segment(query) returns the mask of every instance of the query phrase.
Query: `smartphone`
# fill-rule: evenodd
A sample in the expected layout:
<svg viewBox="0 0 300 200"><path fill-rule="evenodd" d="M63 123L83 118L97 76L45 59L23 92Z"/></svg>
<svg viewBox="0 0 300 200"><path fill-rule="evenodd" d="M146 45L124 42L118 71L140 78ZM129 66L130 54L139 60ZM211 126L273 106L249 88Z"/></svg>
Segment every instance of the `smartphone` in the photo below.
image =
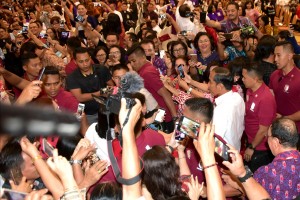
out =
<svg viewBox="0 0 300 200"><path fill-rule="evenodd" d="M79 15L77 15L76 18L75 22L77 20L79 22L83 22L85 20L84 17L83 17Z"/></svg>
<svg viewBox="0 0 300 200"><path fill-rule="evenodd" d="M151 62L152 61L151 56L146 56L146 59Z"/></svg>
<svg viewBox="0 0 300 200"><path fill-rule="evenodd" d="M101 3L99 2L93 2L94 6L97 7L101 7Z"/></svg>
<svg viewBox="0 0 300 200"><path fill-rule="evenodd" d="M181 31L180 34L180 35L185 36L187 35L187 31L183 30L185 31Z"/></svg>
<svg viewBox="0 0 300 200"><path fill-rule="evenodd" d="M198 62L197 54L190 54L190 60L191 60L196 63Z"/></svg>
<svg viewBox="0 0 300 200"><path fill-rule="evenodd" d="M231 162L231 158L230 158L228 150L231 149L226 145L227 143L223 138L216 134L214 134L215 146L215 153L222 157L224 160L229 161Z"/></svg>
<svg viewBox="0 0 300 200"><path fill-rule="evenodd" d="M159 54L161 59L163 59L165 55L166 55L165 50L160 50Z"/></svg>
<svg viewBox="0 0 300 200"><path fill-rule="evenodd" d="M192 138L197 139L197 137L199 133L200 124L199 123L188 118L184 116L182 116L179 121L179 126L178 124L177 130L186 135L187 135Z"/></svg>
<svg viewBox="0 0 300 200"><path fill-rule="evenodd" d="M166 14L159 14L159 18L163 19L161 20L166 19Z"/></svg>
<svg viewBox="0 0 300 200"><path fill-rule="evenodd" d="M83 114L85 106L85 104L79 103L78 106L77 110L77 114L81 117L82 113Z"/></svg>
<svg viewBox="0 0 300 200"><path fill-rule="evenodd" d="M25 198L28 194L28 193L19 192L14 190L3 188L3 196L7 198L5 199L12 200L24 200Z"/></svg>
<svg viewBox="0 0 300 200"><path fill-rule="evenodd" d="M28 32L28 26L23 26L22 28L22 32L23 34L27 34Z"/></svg>
<svg viewBox="0 0 300 200"><path fill-rule="evenodd" d="M43 151L49 156L47 157L52 157L53 155L53 153L52 153L54 149L54 148L51 144L50 145L44 137L42 141L42 144L43 142L42 147Z"/></svg>
<svg viewBox="0 0 300 200"><path fill-rule="evenodd" d="M206 21L206 12L201 12L200 15L200 23L205 23Z"/></svg>
<svg viewBox="0 0 300 200"><path fill-rule="evenodd" d="M166 111L164 109L160 108L159 107L158 112L155 118L155 122L162 123L164 119L164 116Z"/></svg>
<svg viewBox="0 0 300 200"><path fill-rule="evenodd" d="M42 78L45 70L45 67L43 67L40 71L40 73L38 79L40 82Z"/></svg>
<svg viewBox="0 0 300 200"><path fill-rule="evenodd" d="M178 129L179 122L176 122L175 125L175 130L174 128L175 134L175 139L178 143L179 142L185 139L186 135L185 134L180 132Z"/></svg>
<svg viewBox="0 0 300 200"><path fill-rule="evenodd" d="M178 67L179 74L180 78L185 78L184 71L183 70L183 66L181 63Z"/></svg>
<svg viewBox="0 0 300 200"><path fill-rule="evenodd" d="M233 36L233 34L231 33L224 33L224 36L226 40L231 40Z"/></svg>

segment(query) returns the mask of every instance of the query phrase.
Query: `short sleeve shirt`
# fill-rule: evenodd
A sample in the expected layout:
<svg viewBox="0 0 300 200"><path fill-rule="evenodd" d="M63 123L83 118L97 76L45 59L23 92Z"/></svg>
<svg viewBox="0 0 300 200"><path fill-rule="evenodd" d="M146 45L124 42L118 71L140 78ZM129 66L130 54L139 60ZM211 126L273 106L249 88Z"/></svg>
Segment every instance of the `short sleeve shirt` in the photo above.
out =
<svg viewBox="0 0 300 200"><path fill-rule="evenodd" d="M239 17L239 20L237 24L236 24L231 20L227 19L220 22L221 24L221 31L223 31L225 33L230 33L233 29L238 28L242 28L246 25L251 26L253 27L255 32L259 31L258 30L256 26L248 19L250 18L244 17Z"/></svg>

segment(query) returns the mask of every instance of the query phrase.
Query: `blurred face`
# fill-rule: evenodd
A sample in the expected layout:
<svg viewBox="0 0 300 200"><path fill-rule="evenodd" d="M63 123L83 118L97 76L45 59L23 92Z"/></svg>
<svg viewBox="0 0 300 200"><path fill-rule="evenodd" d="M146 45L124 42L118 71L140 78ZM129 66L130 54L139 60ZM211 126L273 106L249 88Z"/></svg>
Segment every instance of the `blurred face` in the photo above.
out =
<svg viewBox="0 0 300 200"><path fill-rule="evenodd" d="M37 56L37 58L30 59L28 63L28 64L23 66L24 71L26 71L26 73L30 78L35 79L39 76L39 73L42 67L42 65L40 60Z"/></svg>
<svg viewBox="0 0 300 200"><path fill-rule="evenodd" d="M115 70L113 73L112 78L117 87L121 86L120 85L120 81L123 76L127 73L127 71L123 69L118 69L120 70Z"/></svg>
<svg viewBox="0 0 300 200"><path fill-rule="evenodd" d="M249 3L246 5L247 9L251 9L252 5L253 4Z"/></svg>
<svg viewBox="0 0 300 200"><path fill-rule="evenodd" d="M200 37L198 41L198 45L201 52L207 52L211 51L211 45L209 37L205 35L204 35Z"/></svg>
<svg viewBox="0 0 300 200"><path fill-rule="evenodd" d="M89 72L91 68L91 59L88 53L81 53L77 54L75 59L76 63L79 68L81 72Z"/></svg>
<svg viewBox="0 0 300 200"><path fill-rule="evenodd" d="M260 27L265 26L265 25L262 19L260 18L259 17L258 22Z"/></svg>
<svg viewBox="0 0 300 200"><path fill-rule="evenodd" d="M127 34L125 34L124 40L124 44L127 49L131 47L132 46L132 42L130 36Z"/></svg>
<svg viewBox="0 0 300 200"><path fill-rule="evenodd" d="M209 90L213 96L218 96L219 92L218 94L218 86L216 82L214 80L215 72L213 71L210 73L208 85Z"/></svg>
<svg viewBox="0 0 300 200"><path fill-rule="evenodd" d="M285 50L284 52L283 46L276 46L274 52L275 58L275 62L277 66L278 69L282 69L286 67L287 66L289 62L290 56Z"/></svg>
<svg viewBox="0 0 300 200"><path fill-rule="evenodd" d="M53 39L55 36L54 32L50 29L47 29L46 34Z"/></svg>
<svg viewBox="0 0 300 200"><path fill-rule="evenodd" d="M247 73L249 72L245 69L243 69L242 72L243 77L242 80L246 88L252 89L255 86L256 80L254 77L251 73Z"/></svg>
<svg viewBox="0 0 300 200"><path fill-rule="evenodd" d="M221 7L222 9L222 3L220 1L217 6L219 10Z"/></svg>
<svg viewBox="0 0 300 200"><path fill-rule="evenodd" d="M152 59L155 55L155 51L153 46L152 43L146 43L148 44L143 44L140 46L144 49L146 56L151 56Z"/></svg>
<svg viewBox="0 0 300 200"><path fill-rule="evenodd" d="M125 11L127 10L127 4L122 4L122 10Z"/></svg>
<svg viewBox="0 0 300 200"><path fill-rule="evenodd" d="M36 23L30 23L29 26L30 31L35 35L38 36L40 32L39 27Z"/></svg>
<svg viewBox="0 0 300 200"><path fill-rule="evenodd" d="M159 52L160 48L160 41L156 38L153 39L153 40L155 47L154 45L155 52Z"/></svg>
<svg viewBox="0 0 300 200"><path fill-rule="evenodd" d="M175 64L175 69L177 73L178 75L179 73L178 68L181 64L183 67L184 72L188 73L189 69L188 65L187 64L184 60L180 58L181 59L176 59Z"/></svg>
<svg viewBox="0 0 300 200"><path fill-rule="evenodd" d="M106 56L107 56L104 50L103 51L102 49L98 51L96 55L96 59L98 60L100 64L104 64L106 60Z"/></svg>
<svg viewBox="0 0 300 200"><path fill-rule="evenodd" d="M227 7L227 11L228 19L233 20L235 20L238 16L238 11L235 6L236 5L228 5Z"/></svg>
<svg viewBox="0 0 300 200"><path fill-rule="evenodd" d="M49 13L52 12L52 9L50 5L45 5L43 8L45 9L43 10Z"/></svg>
<svg viewBox="0 0 300 200"><path fill-rule="evenodd" d="M178 56L184 56L186 52L185 51L184 47L180 44L176 45L173 47L173 54L176 59Z"/></svg>
<svg viewBox="0 0 300 200"><path fill-rule="evenodd" d="M238 14L240 16L244 15L243 14L243 8L241 7L239 7Z"/></svg>
<svg viewBox="0 0 300 200"><path fill-rule="evenodd" d="M79 5L77 9L78 15L83 16L85 16L87 11L86 9L83 5Z"/></svg>
<svg viewBox="0 0 300 200"><path fill-rule="evenodd" d="M22 152L22 156L24 160L24 161L21 167L22 175L26 177L28 181L29 180L33 180L39 178L40 176L36 169L36 168L32 161L31 157L26 154L27 153Z"/></svg>
<svg viewBox="0 0 300 200"><path fill-rule="evenodd" d="M110 49L109 53L109 57L111 57L116 61L120 61L121 59L121 53L119 49L115 47L114 47Z"/></svg>
<svg viewBox="0 0 300 200"><path fill-rule="evenodd" d="M2 39L6 37L6 31L4 29L0 28L0 39Z"/></svg>
<svg viewBox="0 0 300 200"><path fill-rule="evenodd" d="M154 20L151 20L151 25L153 29L157 24L158 23Z"/></svg>
<svg viewBox="0 0 300 200"><path fill-rule="evenodd" d="M56 21L55 21L50 25L52 25L52 29L53 28L56 30L60 29L60 23Z"/></svg>
<svg viewBox="0 0 300 200"><path fill-rule="evenodd" d="M133 53L128 57L128 61L131 65L134 70L137 71L144 65L146 59L147 58L138 56L134 53Z"/></svg>
<svg viewBox="0 0 300 200"><path fill-rule="evenodd" d="M34 13L32 12L30 12L29 17L30 15L30 19L36 19L36 17Z"/></svg>
<svg viewBox="0 0 300 200"><path fill-rule="evenodd" d="M108 48L109 48L114 45L119 45L119 40L118 42L117 36L113 35L108 35L106 39L106 43Z"/></svg>
<svg viewBox="0 0 300 200"><path fill-rule="evenodd" d="M45 93L51 98L52 98L56 97L58 93L60 88L61 88L61 81L59 75L46 75L44 79L43 80L43 85Z"/></svg>

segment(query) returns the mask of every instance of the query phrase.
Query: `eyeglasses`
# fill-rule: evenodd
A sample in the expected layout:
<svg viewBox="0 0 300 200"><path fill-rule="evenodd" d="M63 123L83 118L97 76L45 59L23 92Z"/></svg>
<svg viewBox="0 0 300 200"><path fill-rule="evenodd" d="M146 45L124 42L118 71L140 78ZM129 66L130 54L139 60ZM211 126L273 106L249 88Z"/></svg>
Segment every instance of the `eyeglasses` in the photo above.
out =
<svg viewBox="0 0 300 200"><path fill-rule="evenodd" d="M96 55L96 57L105 57L107 55L105 54L100 54Z"/></svg>
<svg viewBox="0 0 300 200"><path fill-rule="evenodd" d="M182 48L178 48L180 49L175 49L174 48L173 53L182 52L186 49Z"/></svg>

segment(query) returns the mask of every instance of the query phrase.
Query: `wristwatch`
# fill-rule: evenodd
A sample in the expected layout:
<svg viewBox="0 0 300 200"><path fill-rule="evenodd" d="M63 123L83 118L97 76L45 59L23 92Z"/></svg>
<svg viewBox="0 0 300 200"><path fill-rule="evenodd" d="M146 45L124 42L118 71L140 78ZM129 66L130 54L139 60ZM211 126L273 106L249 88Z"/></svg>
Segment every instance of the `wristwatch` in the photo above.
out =
<svg viewBox="0 0 300 200"><path fill-rule="evenodd" d="M253 143L249 143L247 147L248 148L254 150L255 150L255 149L252 144Z"/></svg>
<svg viewBox="0 0 300 200"><path fill-rule="evenodd" d="M245 165L246 173L246 175L242 177L238 177L238 178L241 183L246 182L246 180L253 176L253 173L252 172L247 165Z"/></svg>
<svg viewBox="0 0 300 200"><path fill-rule="evenodd" d="M82 165L80 164L82 164L82 160L72 160L72 158L69 162L71 165L76 164Z"/></svg>

